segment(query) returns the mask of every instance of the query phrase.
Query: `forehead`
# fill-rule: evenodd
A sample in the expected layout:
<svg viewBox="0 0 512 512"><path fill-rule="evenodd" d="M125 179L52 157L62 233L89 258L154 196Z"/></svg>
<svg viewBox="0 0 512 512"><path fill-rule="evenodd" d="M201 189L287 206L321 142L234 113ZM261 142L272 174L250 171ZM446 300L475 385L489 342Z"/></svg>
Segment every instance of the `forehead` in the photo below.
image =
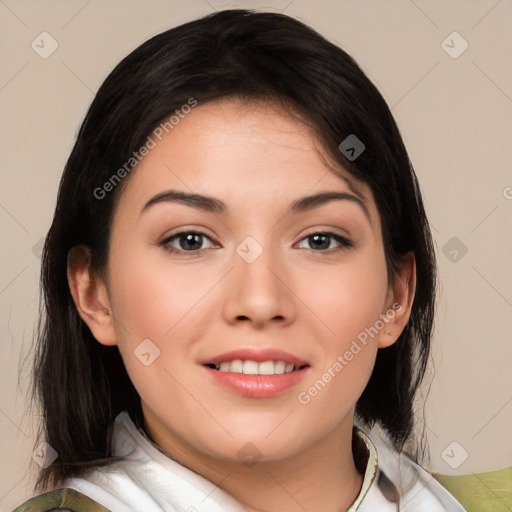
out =
<svg viewBox="0 0 512 512"><path fill-rule="evenodd" d="M313 131L296 116L278 105L260 101L243 102L231 98L198 105L187 114L180 117L179 122L162 130L159 139L152 134L153 147L133 171L122 194L121 201L141 205L152 195L159 193L166 189L179 189L183 191L222 197L224 202L250 204L260 208L268 198L273 201L290 202L297 197L323 190L351 191L365 200L371 215L376 214L370 189L328 158Z"/></svg>

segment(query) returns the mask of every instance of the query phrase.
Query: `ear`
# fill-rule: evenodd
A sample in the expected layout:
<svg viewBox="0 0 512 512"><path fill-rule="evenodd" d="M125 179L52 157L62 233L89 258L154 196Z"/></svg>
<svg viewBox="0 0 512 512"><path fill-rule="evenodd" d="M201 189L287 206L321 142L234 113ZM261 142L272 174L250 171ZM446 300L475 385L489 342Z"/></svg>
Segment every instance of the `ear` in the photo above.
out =
<svg viewBox="0 0 512 512"><path fill-rule="evenodd" d="M395 343L405 327L410 317L416 286L416 267L414 253L408 252L401 260L398 265L398 268L393 280L390 284L386 301L386 307L381 316L384 326L379 332L378 347L385 348Z"/></svg>
<svg viewBox="0 0 512 512"><path fill-rule="evenodd" d="M83 320L88 326L93 335L100 344L111 346L116 344L116 335L114 321L106 287L102 280L91 272L91 253L88 247L82 245L73 247L68 253L67 274L70 290L77 310Z"/></svg>

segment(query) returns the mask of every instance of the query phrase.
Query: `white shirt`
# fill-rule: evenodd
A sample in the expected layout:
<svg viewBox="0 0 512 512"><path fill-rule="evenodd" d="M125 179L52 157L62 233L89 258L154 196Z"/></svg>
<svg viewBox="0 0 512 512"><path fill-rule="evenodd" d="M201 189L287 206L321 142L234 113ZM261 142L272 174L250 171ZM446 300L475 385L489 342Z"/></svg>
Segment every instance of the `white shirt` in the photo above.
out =
<svg viewBox="0 0 512 512"><path fill-rule="evenodd" d="M84 478L72 478L65 481L65 486L72 488L88 496L113 512L246 512L247 508L213 483L165 455L148 437L138 430L126 412L122 412L115 420L113 435L113 455L124 456L125 460L95 469ZM361 490L359 496L347 512L447 512L465 512L464 508L426 471L406 457L387 446L382 440L371 439L359 429L357 433L368 449L368 460ZM399 493L400 505L393 502Z"/></svg>

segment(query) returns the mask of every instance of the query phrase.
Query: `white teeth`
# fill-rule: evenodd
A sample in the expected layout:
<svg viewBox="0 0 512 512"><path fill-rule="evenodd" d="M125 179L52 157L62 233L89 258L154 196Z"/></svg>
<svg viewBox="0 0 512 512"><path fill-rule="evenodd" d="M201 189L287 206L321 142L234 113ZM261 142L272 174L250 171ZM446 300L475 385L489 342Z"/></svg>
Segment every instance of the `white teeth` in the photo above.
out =
<svg viewBox="0 0 512 512"><path fill-rule="evenodd" d="M275 372L275 363L272 361L265 361L267 362L263 362L259 363L258 368L258 374L263 375L273 375Z"/></svg>
<svg viewBox="0 0 512 512"><path fill-rule="evenodd" d="M274 363L274 373L277 374L283 374L285 371L286 365L287 364L282 361L278 361Z"/></svg>
<svg viewBox="0 0 512 512"><path fill-rule="evenodd" d="M272 360L260 362L249 360L243 361L238 359L231 361L223 362L215 366L216 370L223 372L242 373L248 375L277 375L294 371L300 369L292 364L288 364L283 361L272 361Z"/></svg>
<svg viewBox="0 0 512 512"><path fill-rule="evenodd" d="M227 362L226 364L228 364L229 368L223 371L230 371L234 373L243 373L243 361L241 360L233 360L235 361L231 361L231 363Z"/></svg>
<svg viewBox="0 0 512 512"><path fill-rule="evenodd" d="M245 361L243 364L243 372L244 374L253 375L258 375L259 365L257 362L251 361Z"/></svg>

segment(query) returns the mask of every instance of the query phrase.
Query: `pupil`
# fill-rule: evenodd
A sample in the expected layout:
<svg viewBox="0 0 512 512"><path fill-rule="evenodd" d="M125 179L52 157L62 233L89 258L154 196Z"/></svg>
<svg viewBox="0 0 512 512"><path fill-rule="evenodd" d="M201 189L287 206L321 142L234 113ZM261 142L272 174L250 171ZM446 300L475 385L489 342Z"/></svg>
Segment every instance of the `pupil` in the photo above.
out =
<svg viewBox="0 0 512 512"><path fill-rule="evenodd" d="M201 246L201 235L197 234L190 233L185 235L184 235L181 240L185 239L185 243L180 243L183 249L193 249L191 250L199 249ZM198 247L194 247L194 244L198 245L196 246Z"/></svg>
<svg viewBox="0 0 512 512"><path fill-rule="evenodd" d="M323 234L315 234L317 235L313 235L309 238L313 240L313 246L318 249L328 249L330 244L330 240L328 236Z"/></svg>

